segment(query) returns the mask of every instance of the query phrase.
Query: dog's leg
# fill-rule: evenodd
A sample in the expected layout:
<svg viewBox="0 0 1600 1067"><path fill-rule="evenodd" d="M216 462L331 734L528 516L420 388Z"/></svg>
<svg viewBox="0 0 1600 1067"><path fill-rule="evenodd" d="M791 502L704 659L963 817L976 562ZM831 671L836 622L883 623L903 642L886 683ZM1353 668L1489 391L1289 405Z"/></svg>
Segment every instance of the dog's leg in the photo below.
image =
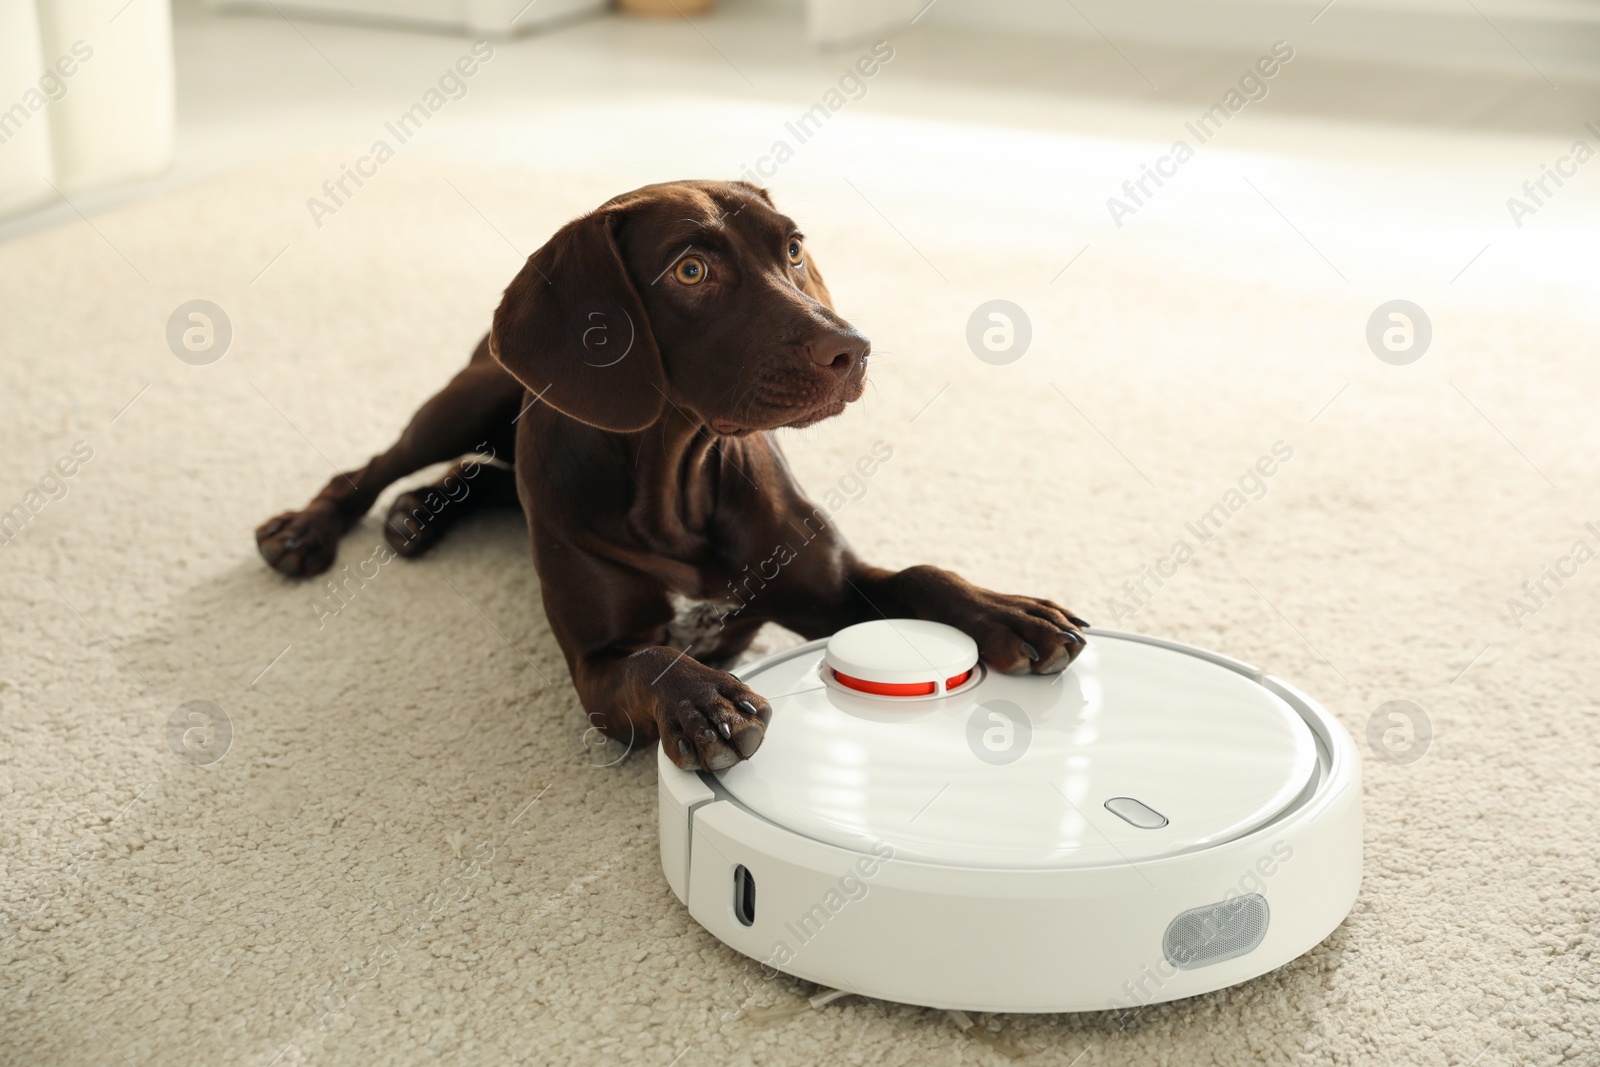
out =
<svg viewBox="0 0 1600 1067"><path fill-rule="evenodd" d="M840 615L836 622L851 623L886 617L909 617L944 623L960 629L976 641L984 663L1007 674L1052 674L1063 670L1087 647L1082 631L1089 623L1048 599L994 592L976 585L951 572L932 566L915 566L898 572L866 565L847 556L848 592L839 599Z"/></svg>
<svg viewBox="0 0 1600 1067"><path fill-rule="evenodd" d="M258 549L269 564L284 575L299 577L326 571L335 558L339 538L358 522L385 488L398 479L427 466L480 450L487 441L500 457L510 459L511 422L517 414L525 388L489 357L486 338L477 348L468 366L419 410L396 443L361 469L336 475L304 509L278 515L256 529Z"/></svg>
<svg viewBox="0 0 1600 1067"><path fill-rule="evenodd" d="M992 668L1011 674L1053 674L1065 669L1087 647L1082 631L1090 624L1053 601L1041 598L1000 593L975 585L956 574L933 566L917 566L897 571L867 565L855 556L831 530L812 541L782 574L797 590L767 617L807 638L826 637L849 625L885 618L915 618L952 625L976 640L982 660Z"/></svg>
<svg viewBox="0 0 1600 1067"><path fill-rule="evenodd" d="M767 700L729 673L703 664L682 650L657 644L638 648L612 648L584 658L574 666L573 678L591 723L608 736L633 748L659 738L669 758L682 769L722 770L754 754L762 741L773 710Z"/></svg>
<svg viewBox="0 0 1600 1067"><path fill-rule="evenodd" d="M384 524L384 535L388 544L401 556L416 557L428 551L450 527L466 516L484 508L495 507L515 507L519 504L515 473L511 467L476 461L456 464L438 483L401 493L392 504Z"/></svg>
<svg viewBox="0 0 1600 1067"><path fill-rule="evenodd" d="M772 711L767 700L730 674L700 662L695 655L719 651L725 643L720 632L682 650L665 644L673 610L662 584L639 571L587 551L549 529L532 511L528 512L545 609L591 726L631 750L660 738L669 757L680 767L719 770L751 756L761 744ZM727 627L731 644L749 643L743 619Z"/></svg>

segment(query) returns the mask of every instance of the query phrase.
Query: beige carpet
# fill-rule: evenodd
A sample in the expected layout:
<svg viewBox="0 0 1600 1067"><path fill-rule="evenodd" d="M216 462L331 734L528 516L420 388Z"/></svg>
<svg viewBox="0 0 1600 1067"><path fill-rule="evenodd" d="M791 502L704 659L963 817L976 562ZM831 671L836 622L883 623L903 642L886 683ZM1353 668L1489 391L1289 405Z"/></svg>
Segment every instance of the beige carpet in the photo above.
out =
<svg viewBox="0 0 1600 1067"><path fill-rule="evenodd" d="M317 230L303 205L329 174L308 163L248 172L0 247L0 512L22 504L30 520L1 550L0 1062L22 1064L957 1064L1006 1062L940 1012L854 999L765 1026L740 1009L798 1003L809 987L751 980L751 966L690 922L658 870L653 752L602 770L585 757L582 716L543 616L519 521L508 514L471 521L422 563L371 563L342 606L271 574L255 556L251 528L387 443L412 410L463 361L515 266L554 226L623 184L413 160L394 164ZM1139 578L1279 440L1293 458L1121 626L1207 645L1262 664L1320 696L1367 749L1367 720L1386 700L1416 701L1435 735L1420 760L1366 763L1366 880L1354 914L1313 953L1243 987L1139 1013L979 1018L1029 1064L1600 1064L1596 959L1600 565L1582 565L1518 627L1506 603L1600 524L1593 300L1466 283L1395 292L1339 282L1288 229L1269 247L1163 245L1139 227L1102 234L1060 280L1050 281L1083 242L1042 225L997 236L929 201L864 202L843 185L789 198L841 305L876 341L875 390L845 417L786 440L805 481L820 494L881 438L895 453L840 518L865 554L892 565L935 560L999 588L1047 594L1108 625ZM1425 302L1436 329L1431 352L1407 368L1380 363L1362 340L1367 315L1393 295ZM1029 309L1034 347L1008 368L975 360L962 337L969 312L996 295ZM163 334L173 308L195 297L216 301L232 320L231 350L210 366L179 362ZM169 748L168 719L192 700L213 701L232 727L226 756L202 767ZM344 543L342 563L369 561L380 538L371 519Z"/></svg>

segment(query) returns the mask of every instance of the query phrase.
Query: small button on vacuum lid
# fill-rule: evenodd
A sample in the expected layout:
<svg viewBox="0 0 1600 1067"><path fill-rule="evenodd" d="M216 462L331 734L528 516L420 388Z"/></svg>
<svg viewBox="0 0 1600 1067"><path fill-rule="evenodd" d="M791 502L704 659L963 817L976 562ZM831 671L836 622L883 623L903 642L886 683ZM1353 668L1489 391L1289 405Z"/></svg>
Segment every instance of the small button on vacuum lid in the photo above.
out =
<svg viewBox="0 0 1600 1067"><path fill-rule="evenodd" d="M971 679L979 658L975 640L956 628L938 623L908 619L882 619L846 627L828 640L823 664L834 680L846 688L874 695L901 697L923 697L940 695L959 687Z"/></svg>

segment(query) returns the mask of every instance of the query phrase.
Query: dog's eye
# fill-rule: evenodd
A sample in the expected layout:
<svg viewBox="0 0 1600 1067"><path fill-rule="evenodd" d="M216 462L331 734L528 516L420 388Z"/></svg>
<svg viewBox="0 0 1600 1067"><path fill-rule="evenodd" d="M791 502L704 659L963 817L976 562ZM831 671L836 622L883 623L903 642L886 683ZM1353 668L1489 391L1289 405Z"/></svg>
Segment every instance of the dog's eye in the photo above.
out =
<svg viewBox="0 0 1600 1067"><path fill-rule="evenodd" d="M674 270L674 279L687 286L697 285L706 278L707 270L705 262L697 257L689 256L679 261Z"/></svg>
<svg viewBox="0 0 1600 1067"><path fill-rule="evenodd" d="M788 244L787 252L790 263L795 266L800 266L803 262L803 247L799 238L791 238Z"/></svg>

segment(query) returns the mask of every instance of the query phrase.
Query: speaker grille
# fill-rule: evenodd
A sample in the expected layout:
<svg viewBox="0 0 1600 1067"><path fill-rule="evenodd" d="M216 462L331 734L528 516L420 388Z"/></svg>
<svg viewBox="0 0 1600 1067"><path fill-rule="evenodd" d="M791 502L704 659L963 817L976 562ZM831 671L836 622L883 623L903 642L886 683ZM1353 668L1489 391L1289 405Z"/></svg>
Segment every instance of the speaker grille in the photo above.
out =
<svg viewBox="0 0 1600 1067"><path fill-rule="evenodd" d="M1269 909L1266 899L1258 894L1249 894L1189 910L1178 915L1168 926L1163 939L1163 949L1166 960L1179 970L1195 969L1244 955L1259 946L1266 934L1269 921Z"/></svg>

